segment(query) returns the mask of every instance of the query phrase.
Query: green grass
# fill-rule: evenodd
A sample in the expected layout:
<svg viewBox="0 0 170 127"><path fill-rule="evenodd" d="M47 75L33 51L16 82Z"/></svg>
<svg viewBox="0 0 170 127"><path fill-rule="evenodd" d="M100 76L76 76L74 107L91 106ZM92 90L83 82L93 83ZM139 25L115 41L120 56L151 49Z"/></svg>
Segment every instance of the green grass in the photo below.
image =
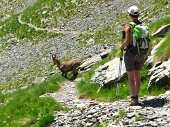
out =
<svg viewBox="0 0 170 127"><path fill-rule="evenodd" d="M21 5L21 4L25 3L26 0L22 0L16 1L8 0L8 2L4 1L1 1L0 8L1 11L0 18L6 17L6 15L14 15L12 14L17 11L14 10L19 10L17 9L22 7L20 7ZM9 8L6 7L5 9L4 6L8 6Z"/></svg>
<svg viewBox="0 0 170 127"><path fill-rule="evenodd" d="M154 61L153 64L157 62L158 61L166 61L170 56L170 49L169 42L170 36L170 32L167 32L165 36L166 38L165 42L163 43L162 44L157 50L154 57ZM163 18L162 19L152 23L149 26L149 30L151 35L155 32L156 32L157 29L170 23L170 16L167 16ZM151 37L151 46L154 46L159 43L162 39L162 38L155 37Z"/></svg>
<svg viewBox="0 0 170 127"><path fill-rule="evenodd" d="M135 119L135 121L141 121L142 120L142 116L137 116Z"/></svg>
<svg viewBox="0 0 170 127"><path fill-rule="evenodd" d="M58 17L63 17L63 22L69 21L68 20L72 17L76 16L76 15L79 9L76 7L79 6L82 8L84 7L81 1L80 0L76 3L72 3L68 1L62 0L58 0L57 2L53 0L38 0L37 3L25 10L22 14L22 20L27 23L31 23L36 26L39 27L43 28L47 27L52 28L57 26L55 25L59 25L56 19ZM33 42L39 41L41 40L45 40L54 36L59 36L56 34L52 33L50 34L45 31L36 31L36 30L18 22L18 15L13 15L13 16L4 22L1 22L0 25L1 26L0 37L4 37L4 36L12 34L15 37L21 40L27 39L29 40L33 40ZM95 41L96 44L101 43L108 43L108 42L112 43L112 41L110 41L116 38L115 32L120 29L115 29L114 27L122 25L126 21L127 15L123 14L123 16L118 16L118 18L111 24L100 30L95 31L93 35L82 35L80 41L84 40L84 41L94 37ZM163 25L168 24L170 21L170 17L165 18L153 23L149 26L151 33L155 32L156 30L157 29ZM166 53L161 49L165 49L165 50L167 54L163 55L168 57L169 55L169 48L168 43L169 37L166 42L158 52L158 56L156 56L160 59L166 59L164 58L160 58L162 53ZM162 2L155 0L156 5L155 8L164 6L169 5L167 0L165 0ZM50 23L42 23L41 23L40 19L42 18L47 19L52 18ZM5 43L3 44L2 44L0 48L0 52L2 52L9 44ZM120 51L114 51L110 56L110 58L112 58L118 55ZM30 82L26 79L22 78L23 82ZM9 81L11 77L7 77L7 81ZM93 72L88 72L91 73L87 78L91 76ZM124 86L127 86L127 83L125 82ZM61 8L59 9L56 11L57 8ZM118 43L117 41L113 43ZM114 89L111 93L115 91ZM42 12L46 12L47 13L42 13ZM146 12L148 13L148 9ZM50 24L50 26L46 26L49 25ZM4 42L6 42L5 39ZM116 84L113 85L116 86ZM57 6L52 6L55 5ZM48 38L43 38L46 37ZM37 73L39 72L34 72Z"/></svg>
<svg viewBox="0 0 170 127"><path fill-rule="evenodd" d="M111 86L113 87L109 88L101 88L100 92L97 93L99 86L98 84L93 84L88 80L88 77L92 77L95 68L94 68L85 75L86 79L85 77L86 80L82 81L77 84L77 87L79 91L80 97L84 97L84 98L88 97L91 98L95 98L99 100L100 101L114 101L116 98L116 83ZM152 95L158 95L165 92L168 88L169 90L169 86L167 84L166 86L161 88L153 87L151 91L149 93L147 89L149 81L149 77L147 75L150 68L145 66L142 68L141 75L141 87L140 91L139 96ZM157 51L155 56L155 60L157 57L157 61L160 60L165 60L170 57L170 47L168 43L168 41L170 38L170 32L168 32L166 36L167 37L166 40ZM120 99L123 99L129 96L129 88L127 78L120 83ZM155 30L164 25L168 24L170 21L170 17L166 17L161 20L153 23L149 26L151 33L156 31ZM120 52L119 50L114 50L109 54L110 59L114 59L112 58L119 56ZM155 37L154 38L152 36L152 42L153 44L156 40L156 43L159 43L160 39ZM106 61L102 63L99 63L97 66L101 65L106 62ZM152 47L152 44L151 45Z"/></svg>
<svg viewBox="0 0 170 127"><path fill-rule="evenodd" d="M54 77L49 80L49 81L39 84L37 84L33 86L23 90L20 90L16 92L9 94L3 95L2 93L0 96L0 103L5 103L5 105L0 107L0 126L7 127L11 126L16 127L32 126L33 125L39 127L45 126L46 125L54 120L54 111L65 110L69 110L66 108L64 108L58 103L53 99L48 97L44 98L40 98L39 96L46 93L51 92L56 92L60 87L58 83L65 81L63 77L62 79L61 76L57 76L59 77Z"/></svg>
<svg viewBox="0 0 170 127"><path fill-rule="evenodd" d="M81 0L77 0L75 3L70 1L62 0L38 0L37 3L32 6L25 11L24 11L23 15L22 20L26 22L31 23L37 26L38 27L44 28L46 27L51 28L55 28L58 26L60 26L70 20L72 18L76 16L77 13L78 15L78 10L80 8L84 9L79 5L83 2ZM41 19L46 19L49 21L45 22L41 21ZM78 6L80 7L78 8L76 7ZM61 23L62 21L62 24Z"/></svg>
<svg viewBox="0 0 170 127"><path fill-rule="evenodd" d="M127 114L126 113L124 110L120 110L118 113L118 116L121 117L126 117Z"/></svg>
<svg viewBox="0 0 170 127"><path fill-rule="evenodd" d="M116 82L111 85L112 86L106 87L102 87L99 92L97 92L99 88L99 84L92 83L90 82L90 78L93 76L95 68L100 65L103 65L103 62L101 62L90 70L90 71L83 75L84 80L80 81L77 85L77 90L78 88L80 98L86 98L97 99L98 101L107 102L109 101L110 102L117 100L116 95L116 88L117 84ZM167 86L160 89L161 88L154 87L153 86L152 91L148 91L147 86L148 88L149 78L148 76L147 76L149 68L145 66L144 65L141 71L141 88L139 93L139 97L145 96L148 95L153 95L155 96L165 92L167 90ZM127 99L127 98L130 94L128 81L127 78L124 78L119 84L120 93L119 94L119 99Z"/></svg>
<svg viewBox="0 0 170 127"><path fill-rule="evenodd" d="M78 87L79 93L81 98L88 98L97 99L99 101L106 102L110 101L109 102L115 101L117 99L116 96L116 83L110 88L106 88L102 87L99 92L97 92L99 88L99 85L97 84L93 84L89 82L82 81L77 84L77 89ZM123 99L127 97L128 94L129 96L129 89L127 83L121 83L119 87L120 89L120 95L119 99Z"/></svg>
<svg viewBox="0 0 170 127"><path fill-rule="evenodd" d="M20 40L27 39L27 40L36 41L42 40L42 41L50 38L54 36L57 36L61 34L51 33L46 32L48 31L36 30L34 29L29 27L28 25L24 24L20 24L18 20L18 15L13 15L12 17L4 22L1 22L0 25L1 26L0 37L2 37L9 34L13 34L12 35ZM49 35L45 38L44 38L45 36L43 35Z"/></svg>
<svg viewBox="0 0 170 127"><path fill-rule="evenodd" d="M166 39L164 43L163 42L157 51L156 51L154 59L156 60L154 61L165 61L169 59L170 55L170 47L169 43L170 37L170 30L166 35Z"/></svg>
<svg viewBox="0 0 170 127"><path fill-rule="evenodd" d="M100 124L97 124L93 127L108 127L109 123L108 121L105 121Z"/></svg>
<svg viewBox="0 0 170 127"><path fill-rule="evenodd" d="M149 26L149 30L152 35L155 31L156 32L157 29L161 27L170 23L170 16L168 16L155 22L150 24Z"/></svg>

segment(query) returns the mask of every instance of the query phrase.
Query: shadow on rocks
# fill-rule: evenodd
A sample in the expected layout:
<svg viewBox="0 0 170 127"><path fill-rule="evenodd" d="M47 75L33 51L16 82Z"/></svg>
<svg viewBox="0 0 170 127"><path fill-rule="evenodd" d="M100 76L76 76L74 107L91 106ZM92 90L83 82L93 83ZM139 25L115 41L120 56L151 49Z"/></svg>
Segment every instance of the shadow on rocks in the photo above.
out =
<svg viewBox="0 0 170 127"><path fill-rule="evenodd" d="M151 124L147 124L145 125L140 125L136 127L157 127Z"/></svg>
<svg viewBox="0 0 170 127"><path fill-rule="evenodd" d="M145 100L142 102L142 106L147 107L153 107L154 108L159 107L163 107L167 102L167 100L163 98L164 99L156 98L154 99L149 100Z"/></svg>

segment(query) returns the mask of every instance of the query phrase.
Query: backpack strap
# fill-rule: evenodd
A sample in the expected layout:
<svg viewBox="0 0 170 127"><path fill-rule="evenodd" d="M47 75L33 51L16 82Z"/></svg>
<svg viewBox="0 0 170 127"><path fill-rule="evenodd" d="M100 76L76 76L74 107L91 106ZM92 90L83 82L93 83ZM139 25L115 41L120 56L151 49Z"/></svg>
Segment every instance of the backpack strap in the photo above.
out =
<svg viewBox="0 0 170 127"><path fill-rule="evenodd" d="M130 45L132 45L133 39L133 32L136 25L134 22L130 22L129 24L131 29L130 30Z"/></svg>

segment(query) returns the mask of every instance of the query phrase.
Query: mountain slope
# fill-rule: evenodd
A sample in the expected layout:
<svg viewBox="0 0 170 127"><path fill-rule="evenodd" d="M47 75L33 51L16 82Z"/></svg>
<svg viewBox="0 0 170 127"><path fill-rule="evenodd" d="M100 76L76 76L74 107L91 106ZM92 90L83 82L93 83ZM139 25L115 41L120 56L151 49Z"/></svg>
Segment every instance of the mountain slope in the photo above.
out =
<svg viewBox="0 0 170 127"><path fill-rule="evenodd" d="M0 7L2 11L0 23L0 43L0 80L1 90L5 90L4 92L10 89L18 88L25 85L32 84L32 81L37 77L48 76L57 68L53 66L50 53L57 52L59 59L65 60L76 57L82 59L92 56L107 48L114 47L120 42L121 32L123 29L125 23L129 22L130 19L126 16L126 11L130 6L134 4L138 5L141 10L141 20L148 24L160 19L168 15L169 11L170 2L167 0L160 1L156 0L130 0L132 1L125 0L113 1L107 0L103 1L95 0L88 0L84 1L78 0L72 1L58 0L57 2L54 0L23 0L17 3L12 1L0 2L2 3ZM90 39L94 39L93 43L88 43Z"/></svg>

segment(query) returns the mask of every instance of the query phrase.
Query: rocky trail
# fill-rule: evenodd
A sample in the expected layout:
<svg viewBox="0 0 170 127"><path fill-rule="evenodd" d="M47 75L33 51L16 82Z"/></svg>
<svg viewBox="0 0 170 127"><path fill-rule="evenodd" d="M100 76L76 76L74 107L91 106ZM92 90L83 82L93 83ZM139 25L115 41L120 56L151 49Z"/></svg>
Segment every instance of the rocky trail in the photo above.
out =
<svg viewBox="0 0 170 127"><path fill-rule="evenodd" d="M97 102L86 99L80 99L79 100L78 95L77 91L78 92L76 88L76 83L82 79L79 78L71 82L69 81L66 82L61 85L61 89L58 92L54 93L47 93L43 95L39 96L42 97L51 97L55 99L56 101L60 103L64 106L71 108L84 108L88 106L96 103Z"/></svg>
<svg viewBox="0 0 170 127"><path fill-rule="evenodd" d="M158 95L160 96L155 96L141 97L140 99L141 105L139 106L129 106L129 99L121 100L113 102L98 102L94 100L82 99L78 99L78 94L76 88L76 83L82 79L79 78L72 82L68 81L62 84L60 89L59 92L53 93L47 93L41 96L42 97L50 97L54 98L57 102L59 102L64 106L66 106L72 108L72 110L68 112L64 112L62 111L56 112L54 122L48 125L48 127L94 127L99 124L104 126L111 127L169 127L170 125L170 91L168 91L164 94Z"/></svg>
<svg viewBox="0 0 170 127"><path fill-rule="evenodd" d="M19 23L28 25L30 28L34 28L36 30L40 30L50 32L57 33L70 34L74 34L72 35L76 34L74 35L79 34L88 34L86 33L91 34L93 34L85 31L83 32L78 31L74 31L70 30L71 31L56 28L51 29L53 28L40 28L30 23L23 22L21 19L21 15L22 17L21 13L18 17L18 19Z"/></svg>

